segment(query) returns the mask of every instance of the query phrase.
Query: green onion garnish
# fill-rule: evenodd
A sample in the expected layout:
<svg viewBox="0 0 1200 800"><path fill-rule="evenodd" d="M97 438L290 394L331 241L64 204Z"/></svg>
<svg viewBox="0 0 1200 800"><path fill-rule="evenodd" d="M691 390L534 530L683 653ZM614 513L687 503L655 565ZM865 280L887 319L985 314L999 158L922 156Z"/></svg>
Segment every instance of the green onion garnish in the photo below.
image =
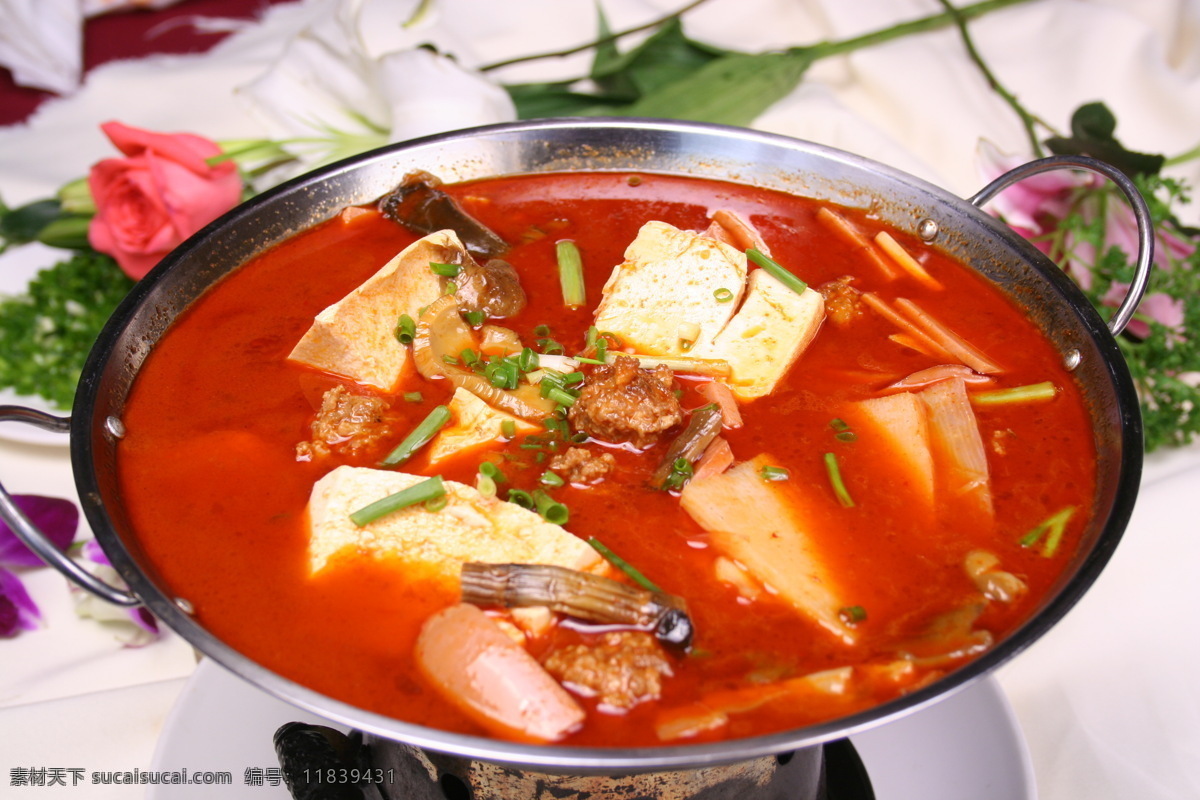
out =
<svg viewBox="0 0 1200 800"><path fill-rule="evenodd" d="M545 337L550 335L551 331L550 326L542 324L535 327L533 330L534 335L540 337Z"/></svg>
<svg viewBox="0 0 1200 800"><path fill-rule="evenodd" d="M539 481L542 485L552 488L558 488L565 485L565 480L557 474L549 470L547 470L540 476Z"/></svg>
<svg viewBox="0 0 1200 800"><path fill-rule="evenodd" d="M457 365L459 362L457 358L451 355L447 354L443 354L442 358L443 362L452 365Z"/></svg>
<svg viewBox="0 0 1200 800"><path fill-rule="evenodd" d="M461 271L461 267L457 265L445 263L434 262L430 262L430 269L434 274L445 277L456 277Z"/></svg>
<svg viewBox="0 0 1200 800"><path fill-rule="evenodd" d="M563 240L556 243L556 251L560 281L562 286L563 302L569 308L578 308L585 305L586 299L582 265L579 250L573 241Z"/></svg>
<svg viewBox="0 0 1200 800"><path fill-rule="evenodd" d="M733 292L727 288L718 288L713 293L713 294L718 303L726 303L731 301L734 296Z"/></svg>
<svg viewBox="0 0 1200 800"><path fill-rule="evenodd" d="M764 466L759 471L760 478L765 481L784 481L790 479L790 473L786 468L774 466Z"/></svg>
<svg viewBox="0 0 1200 800"><path fill-rule="evenodd" d="M522 372L530 372L539 368L539 361L538 354L531 348L525 347L517 357L517 365Z"/></svg>
<svg viewBox="0 0 1200 800"><path fill-rule="evenodd" d="M402 314L399 318L395 331L395 335L397 339L401 344L406 345L411 344L415 336L415 322L408 314Z"/></svg>
<svg viewBox="0 0 1200 800"><path fill-rule="evenodd" d="M476 478L476 489L483 497L496 497L497 489L496 481L492 477L479 473Z"/></svg>
<svg viewBox="0 0 1200 800"><path fill-rule="evenodd" d="M844 484L841 474L836 455L832 453L825 453L824 458L825 464L830 483L839 502L842 506L847 508L854 507L855 504Z"/></svg>
<svg viewBox="0 0 1200 800"><path fill-rule="evenodd" d="M448 503L448 496L444 494L443 495L424 501L424 508L430 512L437 512L445 508Z"/></svg>
<svg viewBox="0 0 1200 800"><path fill-rule="evenodd" d="M514 420L506 419L501 422L501 432L505 439L513 439L516 434L516 425Z"/></svg>
<svg viewBox="0 0 1200 800"><path fill-rule="evenodd" d="M650 591L655 592L663 592L660 588L648 579L639 571L594 537L589 537L588 543L608 561L614 566L623 572L635 582Z"/></svg>
<svg viewBox="0 0 1200 800"><path fill-rule="evenodd" d="M602 365L606 363L604 360L589 358L577 355L572 357L575 362L579 363L597 365Z"/></svg>
<svg viewBox="0 0 1200 800"><path fill-rule="evenodd" d="M576 396L563 389L551 386L544 394L544 396L563 406L570 407L576 402Z"/></svg>
<svg viewBox="0 0 1200 800"><path fill-rule="evenodd" d="M851 442L856 440L856 434L850 428L849 424L839 418L835 418L830 422L830 426L835 432L834 436L837 440L845 442Z"/></svg>
<svg viewBox="0 0 1200 800"><path fill-rule="evenodd" d="M418 449L429 442L450 419L451 413L445 405L438 405L429 414L380 464L384 466L393 466L407 461L414 453Z"/></svg>
<svg viewBox="0 0 1200 800"><path fill-rule="evenodd" d="M532 510L536 507L533 498L528 492L517 489L510 489L507 493L507 501L526 509Z"/></svg>
<svg viewBox="0 0 1200 800"><path fill-rule="evenodd" d="M505 478L504 474L496 464L486 460L479 465L478 472L481 474L491 478L497 482L504 482Z"/></svg>
<svg viewBox="0 0 1200 800"><path fill-rule="evenodd" d="M479 355L473 350L469 348L466 348L460 352L460 360L464 365L472 368L481 362Z"/></svg>
<svg viewBox="0 0 1200 800"><path fill-rule="evenodd" d="M423 402L424 398L422 393L418 391L413 392L408 392L404 393L403 398L406 402L417 403Z"/></svg>
<svg viewBox="0 0 1200 800"><path fill-rule="evenodd" d="M765 270L774 277L800 295L807 289L807 284L785 268L754 247L746 251L747 258Z"/></svg>
<svg viewBox="0 0 1200 800"><path fill-rule="evenodd" d="M852 626L867 619L867 614L863 606L849 606L839 609L839 616L843 623L847 625Z"/></svg>
<svg viewBox="0 0 1200 800"><path fill-rule="evenodd" d="M361 527L395 511L444 496L446 492L441 476L435 476L372 503L351 514L350 518L356 526Z"/></svg>
<svg viewBox="0 0 1200 800"><path fill-rule="evenodd" d="M537 511L546 521L559 525L565 525L569 518L569 510L565 505L555 500L542 490L538 489L532 492L533 501Z"/></svg>
<svg viewBox="0 0 1200 800"><path fill-rule="evenodd" d="M1041 549L1041 554L1045 557L1050 557L1054 555L1060 544L1065 531L1066 524L1076 511L1075 506L1069 506L1057 512L1021 537L1020 544L1024 547L1030 547L1037 543L1044 534L1049 534Z"/></svg>
<svg viewBox="0 0 1200 800"><path fill-rule="evenodd" d="M536 343L541 352L549 355L562 354L566 351L562 344L551 338L543 338L536 339Z"/></svg>
<svg viewBox="0 0 1200 800"><path fill-rule="evenodd" d="M694 469L692 463L686 458L681 457L675 460L672 464L671 470L667 477L663 483L663 490L674 490L679 489L694 475Z"/></svg>
<svg viewBox="0 0 1200 800"><path fill-rule="evenodd" d="M1034 402L1053 400L1058 395L1058 388L1051 382L1047 381L1039 383L996 390L974 393L969 395L971 403L978 406L997 405L1013 403Z"/></svg>
<svg viewBox="0 0 1200 800"><path fill-rule="evenodd" d="M465 312L464 316L466 320L471 327L479 327L486 320L486 316L485 312L476 310L478 311L469 311Z"/></svg>

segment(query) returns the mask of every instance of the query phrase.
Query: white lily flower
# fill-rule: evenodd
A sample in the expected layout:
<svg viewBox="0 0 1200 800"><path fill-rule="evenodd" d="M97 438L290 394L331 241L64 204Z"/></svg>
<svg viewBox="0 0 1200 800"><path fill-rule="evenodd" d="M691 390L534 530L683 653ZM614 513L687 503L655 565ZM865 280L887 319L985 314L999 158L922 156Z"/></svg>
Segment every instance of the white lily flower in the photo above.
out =
<svg viewBox="0 0 1200 800"><path fill-rule="evenodd" d="M280 58L260 77L237 91L266 122L270 135L301 161L292 174L390 143L440 132L516 119L515 107L505 90L479 73L462 67L454 59L421 45L416 33L400 31L397 41L402 47L374 56L370 54L359 29L359 3L332 4L326 16L320 17L288 44ZM272 183L282 178L277 172L269 176Z"/></svg>

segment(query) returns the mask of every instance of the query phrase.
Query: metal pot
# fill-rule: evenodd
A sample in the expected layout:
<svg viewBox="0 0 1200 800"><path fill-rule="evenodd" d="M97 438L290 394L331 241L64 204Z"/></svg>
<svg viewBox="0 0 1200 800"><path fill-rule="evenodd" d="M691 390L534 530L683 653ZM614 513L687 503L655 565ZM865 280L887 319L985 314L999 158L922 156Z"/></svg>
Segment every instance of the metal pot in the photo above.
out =
<svg viewBox="0 0 1200 800"><path fill-rule="evenodd" d="M103 585L48 544L0 488L0 515L44 558L80 584L108 600L125 605L142 604L201 651L240 676L288 702L373 735L455 756L560 772L631 772L698 767L759 758L820 744L916 711L962 688L1021 651L1053 626L1090 586L1112 554L1131 514L1142 467L1141 423L1135 389L1114 338L1130 318L1145 289L1152 258L1152 233L1146 206L1129 181L1113 167L1088 159L1059 157L1030 163L1006 175L966 200L889 167L827 147L743 129L659 120L589 119L506 124L419 139L358 156L291 181L248 202L205 228L168 256L120 305L91 351L69 420L17 407L0 408L0 416L71 434L71 458L82 507L96 536L131 591ZM216 638L189 615L189 607L169 596L136 543L115 476L123 406L142 363L177 316L219 279L261 251L333 215L346 205L368 203L388 192L413 169L427 170L450 182L517 173L577 170L636 170L713 177L780 190L865 209L893 227L915 235L978 271L1021 307L1055 346L1081 387L1094 428L1099 470L1091 525L1064 575L1028 621L986 654L919 691L849 717L781 733L714 744L621 749L533 746L431 729L365 711L310 690L265 669ZM1107 327L1070 279L1036 249L979 208L1007 185L1030 175L1058 167L1097 171L1116 182L1134 207L1140 230L1138 273L1130 294Z"/></svg>

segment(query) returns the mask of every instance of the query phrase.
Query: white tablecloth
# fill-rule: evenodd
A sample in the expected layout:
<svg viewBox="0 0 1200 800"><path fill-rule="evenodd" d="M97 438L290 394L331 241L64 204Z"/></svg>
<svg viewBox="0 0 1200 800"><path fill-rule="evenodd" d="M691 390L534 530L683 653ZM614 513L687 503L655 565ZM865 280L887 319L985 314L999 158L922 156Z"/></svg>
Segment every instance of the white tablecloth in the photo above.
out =
<svg viewBox="0 0 1200 800"><path fill-rule="evenodd" d="M1144 504L1111 566L1073 616L998 674L1030 743L1041 796L1050 800L1200 797L1200 707L1193 678L1198 639L1190 616L1200 597L1194 578L1193 500L1200 486L1196 448L1149 459ZM45 627L0 644L0 796L139 797L142 791L120 787L11 788L9 770L22 767L147 768L166 713L195 662L191 648L173 635L142 649L123 648L102 627L75 618L62 580L48 569L22 575L45 615ZM971 23L977 45L1001 80L1032 110L1064 130L1071 110L1087 101L1104 100L1118 115L1118 136L1131 148L1173 154L1190 149L1200 140L1200 0L1036 0ZM1028 152L1020 122L967 61L958 34L948 29L817 63L797 90L758 119L755 127L829 144L894 165L967 196L983 185L975 165L976 142L985 136L1010 153ZM155 130L196 132L218 139L264 136L269 132L231 90L258 77L302 26L321 16L322 0L271 8L265 20L200 57L158 57L97 68L76 96L45 105L27 124L0 130L0 195L10 206L45 196L110 152L97 124L112 119ZM712 0L685 18L689 35L728 48L754 50L845 37L942 10L937 0ZM438 0L431 28L417 30L469 67L517 55L571 46L594 37L595 12L592 0L513 0L503 4ZM11 492L75 496L65 446L0 441L0 478ZM397 23L416 2L364 2L365 45L376 54L403 40ZM678 4L667 0L608 0L603 4L614 30L658 17ZM508 81L566 77L586 71L587 55L519 66L496 76ZM1200 185L1200 164L1192 162L1176 171ZM236 788L213 797L254 796L252 789Z"/></svg>

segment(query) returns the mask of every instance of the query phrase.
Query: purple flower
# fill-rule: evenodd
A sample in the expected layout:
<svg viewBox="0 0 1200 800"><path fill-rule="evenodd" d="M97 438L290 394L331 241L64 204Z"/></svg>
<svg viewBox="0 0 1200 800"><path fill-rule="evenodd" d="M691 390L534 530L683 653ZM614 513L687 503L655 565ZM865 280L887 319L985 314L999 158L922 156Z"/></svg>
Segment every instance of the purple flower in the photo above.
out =
<svg viewBox="0 0 1200 800"><path fill-rule="evenodd" d="M20 540L6 523L0 521L0 636L11 637L23 630L30 630L36 627L40 612L17 575L3 568L7 566L28 567L42 566L43 562ZM78 527L79 511L70 500L33 495L16 495L11 498L17 507L38 527L57 548L64 551L72 544Z"/></svg>
<svg viewBox="0 0 1200 800"><path fill-rule="evenodd" d="M0 637L13 637L22 630L31 630L37 627L37 621L40 617L40 612L17 576L8 570L0 568Z"/></svg>
<svg viewBox="0 0 1200 800"><path fill-rule="evenodd" d="M1062 220L1075 212L1087 223L1104 216L1105 250L1115 246L1123 251L1132 263L1137 254L1137 226L1132 210L1124 201L1107 201L1099 190L1106 184L1105 178L1094 174L1061 170L1040 174L1024 180L1002 192L992 203L992 212L1049 255L1085 290L1092 287L1092 268L1098 255L1090 242L1077 241L1065 230L1055 241L1055 233ZM1191 255L1196 247L1173 232L1160 226L1156 231L1155 265L1169 270L1174 263ZM1006 156L987 140L980 140L978 160L984 179L989 181L1026 161L1022 157ZM1170 326L1175 316L1173 308L1160 301L1149 305L1142 303L1140 313ZM1108 292L1104 300L1105 305L1117 306L1125 291Z"/></svg>

